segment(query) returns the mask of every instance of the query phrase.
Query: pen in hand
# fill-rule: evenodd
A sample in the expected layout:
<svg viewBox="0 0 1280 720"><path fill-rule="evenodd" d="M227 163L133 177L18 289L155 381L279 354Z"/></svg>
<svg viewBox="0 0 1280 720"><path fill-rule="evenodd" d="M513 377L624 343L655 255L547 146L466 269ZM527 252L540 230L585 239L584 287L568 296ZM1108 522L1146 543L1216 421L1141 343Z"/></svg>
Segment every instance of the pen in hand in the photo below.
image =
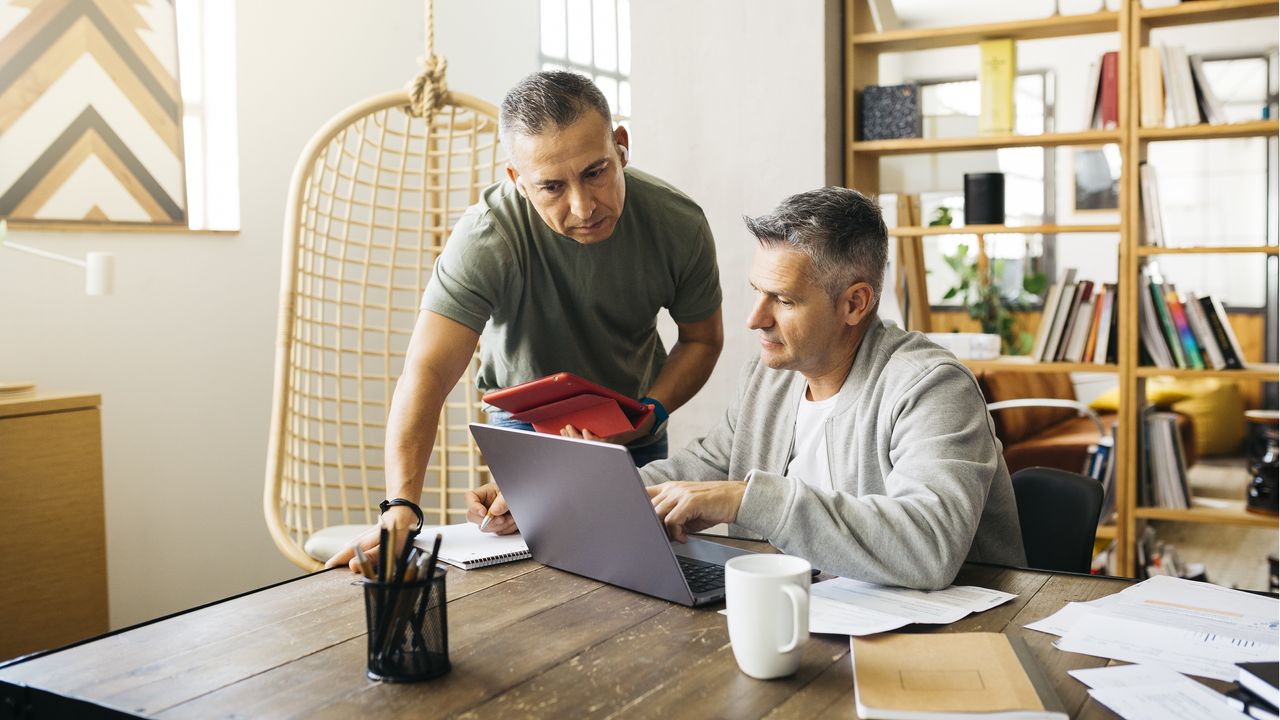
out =
<svg viewBox="0 0 1280 720"><path fill-rule="evenodd" d="M486 514L479 525L479 530L484 531L494 518L491 510L486 513Z"/></svg>

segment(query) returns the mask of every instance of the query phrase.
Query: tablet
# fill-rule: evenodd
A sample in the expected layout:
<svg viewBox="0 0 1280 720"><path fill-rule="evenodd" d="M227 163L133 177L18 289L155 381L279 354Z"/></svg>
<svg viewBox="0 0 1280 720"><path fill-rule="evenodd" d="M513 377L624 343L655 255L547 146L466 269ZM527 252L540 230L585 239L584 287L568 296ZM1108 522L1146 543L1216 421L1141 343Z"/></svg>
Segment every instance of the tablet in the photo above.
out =
<svg viewBox="0 0 1280 720"><path fill-rule="evenodd" d="M602 438L635 429L652 410L637 400L586 380L571 373L561 372L514 386L489 392L482 397L484 402L512 413L512 419L528 422L538 431L556 434L567 424L588 430Z"/></svg>

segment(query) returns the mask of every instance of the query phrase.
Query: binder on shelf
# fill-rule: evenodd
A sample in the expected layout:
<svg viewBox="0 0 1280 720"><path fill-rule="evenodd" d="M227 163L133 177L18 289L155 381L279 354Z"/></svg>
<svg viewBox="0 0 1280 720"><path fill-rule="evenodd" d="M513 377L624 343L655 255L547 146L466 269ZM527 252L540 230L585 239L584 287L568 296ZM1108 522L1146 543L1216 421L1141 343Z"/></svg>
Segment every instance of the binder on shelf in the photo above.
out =
<svg viewBox="0 0 1280 720"><path fill-rule="evenodd" d="M980 41L980 104L979 131L983 134L1011 134L1014 130L1014 79L1016 72L1016 46L1011 38Z"/></svg>

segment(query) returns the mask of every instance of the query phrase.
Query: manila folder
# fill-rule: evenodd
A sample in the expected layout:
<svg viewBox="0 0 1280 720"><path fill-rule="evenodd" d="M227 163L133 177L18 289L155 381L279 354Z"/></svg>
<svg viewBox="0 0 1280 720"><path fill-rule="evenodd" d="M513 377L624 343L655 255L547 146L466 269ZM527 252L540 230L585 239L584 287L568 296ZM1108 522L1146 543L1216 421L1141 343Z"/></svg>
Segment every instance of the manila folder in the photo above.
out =
<svg viewBox="0 0 1280 720"><path fill-rule="evenodd" d="M1001 717L1067 719L1067 715L1020 639L996 633L891 634L852 639L856 706L860 717L888 720L949 717ZM1010 640L1019 644L1024 652L1018 654Z"/></svg>

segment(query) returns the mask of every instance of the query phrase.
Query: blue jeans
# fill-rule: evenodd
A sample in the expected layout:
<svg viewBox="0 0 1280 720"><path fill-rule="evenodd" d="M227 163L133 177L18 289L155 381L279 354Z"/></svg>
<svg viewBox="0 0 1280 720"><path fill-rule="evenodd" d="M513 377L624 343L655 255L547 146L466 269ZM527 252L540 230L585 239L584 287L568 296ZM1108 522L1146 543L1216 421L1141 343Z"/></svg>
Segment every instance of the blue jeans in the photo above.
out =
<svg viewBox="0 0 1280 720"><path fill-rule="evenodd" d="M648 445L627 448L638 468L656 460L666 459L668 455L668 438L664 432L658 439ZM494 410L488 412L488 424L498 427L509 428L533 432L534 428L531 424L511 419L511 413L504 411Z"/></svg>

